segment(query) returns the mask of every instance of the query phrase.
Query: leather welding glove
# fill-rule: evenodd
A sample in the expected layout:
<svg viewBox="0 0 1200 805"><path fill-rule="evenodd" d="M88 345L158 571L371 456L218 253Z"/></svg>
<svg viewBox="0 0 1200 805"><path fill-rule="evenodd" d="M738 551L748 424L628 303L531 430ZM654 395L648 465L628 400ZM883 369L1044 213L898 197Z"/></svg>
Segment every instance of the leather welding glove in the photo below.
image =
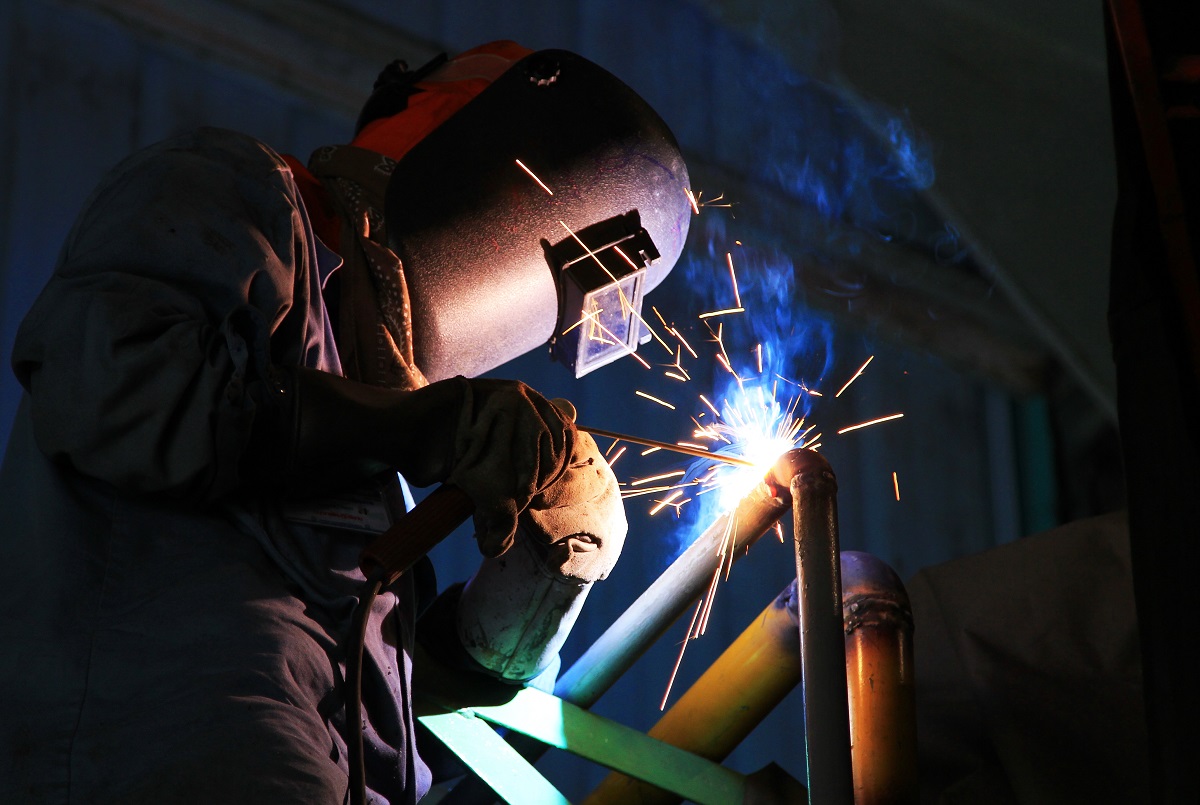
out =
<svg viewBox="0 0 1200 805"><path fill-rule="evenodd" d="M588 582L605 579L620 556L628 526L617 479L590 434L578 432L566 471L556 480L534 496L521 518L521 526L528 535L546 547L545 566L563 577Z"/></svg>
<svg viewBox="0 0 1200 805"><path fill-rule="evenodd" d="M289 492L308 492L345 487L391 468L418 487L444 481L460 487L474 501L476 531L481 551L488 556L499 555L511 545L516 531L518 514L565 473L577 434L572 423L544 397L518 381L452 378L410 392L372 386L309 368L274 369L241 465L245 480Z"/></svg>
<svg viewBox="0 0 1200 805"><path fill-rule="evenodd" d="M576 431L573 422L548 400L522 383L477 378L467 383L457 428L453 467L446 480L466 492L476 504L474 519L476 538L484 555L494 557L506 552L515 538L519 515L537 496L558 483L571 472L568 462L581 438L591 438Z"/></svg>
<svg viewBox="0 0 1200 805"><path fill-rule="evenodd" d="M567 470L558 479L536 495L521 516L515 547L501 558L488 558L461 589L453 588L442 595L421 621L420 639L432 655L446 668L473 672L509 683L521 683L552 678L558 667L559 650L568 637L593 583L606 577L618 559L628 529L617 480L589 434L578 433Z"/></svg>

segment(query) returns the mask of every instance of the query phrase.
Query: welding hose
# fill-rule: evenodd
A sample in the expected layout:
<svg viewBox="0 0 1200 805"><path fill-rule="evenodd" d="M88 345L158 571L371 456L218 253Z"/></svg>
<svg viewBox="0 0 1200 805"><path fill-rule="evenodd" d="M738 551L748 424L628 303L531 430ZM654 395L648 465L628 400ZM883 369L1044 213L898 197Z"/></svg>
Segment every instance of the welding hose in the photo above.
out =
<svg viewBox="0 0 1200 805"><path fill-rule="evenodd" d="M366 805L366 778L362 710L362 660L369 617L375 600L384 588L396 582L404 572L469 518L475 509L470 497L456 487L443 485L433 491L364 550L360 563L367 579L352 617L351 643L347 650L346 669L346 723L349 731L347 741L350 805Z"/></svg>
<svg viewBox="0 0 1200 805"><path fill-rule="evenodd" d="M347 744L351 805L366 805L366 784L361 693L362 658L367 626L373 603L383 589L392 584L417 561L473 515L475 506L471 498L458 487L442 484L365 549L360 557L360 567L367 579L352 618L351 644L347 654L347 675L346 716L349 733ZM575 408L566 400L556 399L553 404L571 419L575 418Z"/></svg>

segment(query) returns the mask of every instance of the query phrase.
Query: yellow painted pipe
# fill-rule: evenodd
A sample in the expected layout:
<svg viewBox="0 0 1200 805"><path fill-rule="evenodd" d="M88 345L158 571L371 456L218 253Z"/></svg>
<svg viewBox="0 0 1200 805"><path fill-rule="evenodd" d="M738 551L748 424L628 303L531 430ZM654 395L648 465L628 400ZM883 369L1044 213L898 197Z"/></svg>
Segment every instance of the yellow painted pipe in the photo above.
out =
<svg viewBox="0 0 1200 805"><path fill-rule="evenodd" d="M647 734L653 737L716 762L722 761L801 680L798 624L794 583L777 597L742 633ZM616 772L608 775L584 802L588 805L644 805L679 802L679 796Z"/></svg>
<svg viewBox="0 0 1200 805"><path fill-rule="evenodd" d="M847 682L855 805L915 805L919 800L911 610L904 587L890 566L869 554L847 551L840 554ZM716 762L723 761L802 679L795 583L778 596L706 671L649 732L651 736ZM665 805L681 801L677 795L614 772L584 801L585 805Z"/></svg>

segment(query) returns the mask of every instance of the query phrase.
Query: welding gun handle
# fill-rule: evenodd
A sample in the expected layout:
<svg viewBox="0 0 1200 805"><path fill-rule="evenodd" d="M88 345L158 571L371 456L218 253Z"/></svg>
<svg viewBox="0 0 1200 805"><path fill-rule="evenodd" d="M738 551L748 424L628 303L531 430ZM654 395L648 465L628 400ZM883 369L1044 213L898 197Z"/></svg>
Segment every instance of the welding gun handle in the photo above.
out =
<svg viewBox="0 0 1200 805"><path fill-rule="evenodd" d="M360 558L360 567L369 578L382 571L384 586L394 583L402 574L470 517L474 511L474 504L465 492L454 486L442 485L432 492L366 548Z"/></svg>

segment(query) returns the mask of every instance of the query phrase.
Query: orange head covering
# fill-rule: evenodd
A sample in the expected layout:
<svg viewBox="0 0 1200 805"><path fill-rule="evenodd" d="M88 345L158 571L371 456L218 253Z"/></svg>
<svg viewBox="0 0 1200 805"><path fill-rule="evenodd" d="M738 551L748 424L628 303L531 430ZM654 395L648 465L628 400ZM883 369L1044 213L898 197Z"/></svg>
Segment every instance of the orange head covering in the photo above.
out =
<svg viewBox="0 0 1200 805"><path fill-rule="evenodd" d="M499 41L477 47L454 58L414 85L415 93L408 98L407 107L399 113L368 123L350 143L355 146L380 153L398 160L409 150L488 86L516 61L533 52L511 41Z"/></svg>
<svg viewBox="0 0 1200 805"><path fill-rule="evenodd" d="M369 122L353 139L350 144L397 160L480 93L513 64L533 51L511 41L503 40L482 45L467 51L446 62L414 85L415 92L408 98L406 107L398 113ZM321 182L296 158L285 154L284 159L292 169L315 231L326 245L340 253L341 223Z"/></svg>

